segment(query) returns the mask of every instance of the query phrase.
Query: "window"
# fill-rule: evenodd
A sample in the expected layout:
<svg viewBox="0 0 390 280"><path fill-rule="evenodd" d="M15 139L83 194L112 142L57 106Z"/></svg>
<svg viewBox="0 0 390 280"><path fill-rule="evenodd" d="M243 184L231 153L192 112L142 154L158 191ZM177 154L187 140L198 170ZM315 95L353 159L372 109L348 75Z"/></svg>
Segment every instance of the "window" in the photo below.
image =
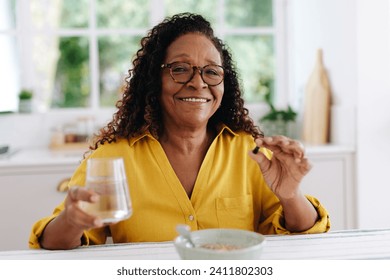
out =
<svg viewBox="0 0 390 280"><path fill-rule="evenodd" d="M277 69L283 69L279 59L282 55L283 31L279 22L283 22L283 0L159 0L133 0L129 1L111 0L0 0L0 18L7 18L0 22L0 54L8 59L0 65L0 77L10 77L0 84L0 103L15 109L17 102L17 92L22 88L33 89L38 112L56 108L93 108L112 107L120 97L124 80L134 55L139 48L139 42L149 29L165 17L181 12L189 11L202 14L211 22L218 36L224 40L231 50L243 83L244 97L248 102L259 102L262 98L260 83L266 81L270 83L272 92L280 91L280 87L273 87L274 81L283 84L284 75ZM0 111L5 109L0 104Z"/></svg>
<svg viewBox="0 0 390 280"><path fill-rule="evenodd" d="M20 70L18 67L19 64L17 50L16 24L15 20L16 16L16 12L15 1L8 1L0 0L0 82L0 112L7 111L14 111L17 106L16 92L18 91L18 86L20 83L18 74Z"/></svg>

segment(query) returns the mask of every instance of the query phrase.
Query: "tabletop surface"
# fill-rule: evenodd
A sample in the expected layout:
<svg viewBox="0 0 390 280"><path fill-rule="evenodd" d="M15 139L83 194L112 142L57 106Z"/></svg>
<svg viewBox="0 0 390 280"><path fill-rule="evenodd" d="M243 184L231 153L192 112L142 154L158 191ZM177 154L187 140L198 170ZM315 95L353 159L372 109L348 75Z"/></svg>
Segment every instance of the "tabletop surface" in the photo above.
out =
<svg viewBox="0 0 390 280"><path fill-rule="evenodd" d="M266 240L261 258L269 260L296 259L300 260L315 259L365 259L390 259L390 229L372 229L370 230L352 230L338 231L320 234L298 235L266 235ZM173 242L112 244L76 248L72 250L58 250L54 251L44 250L38 250L0 251L0 260L20 260L39 259L46 260L50 259L57 260L66 260L83 259L87 260L100 259L116 260L120 259L127 260L160 260L164 259L169 260L173 260L180 259L175 249Z"/></svg>

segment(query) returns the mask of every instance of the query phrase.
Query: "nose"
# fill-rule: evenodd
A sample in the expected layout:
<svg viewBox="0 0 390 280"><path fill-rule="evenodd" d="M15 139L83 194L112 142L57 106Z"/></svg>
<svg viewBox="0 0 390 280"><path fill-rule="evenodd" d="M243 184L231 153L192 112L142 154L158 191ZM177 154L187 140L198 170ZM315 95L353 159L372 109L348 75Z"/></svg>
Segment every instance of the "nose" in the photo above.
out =
<svg viewBox="0 0 390 280"><path fill-rule="evenodd" d="M203 69L202 69L198 66L193 66L193 75L192 77L187 84L190 85L197 87L206 87L208 86L203 79Z"/></svg>

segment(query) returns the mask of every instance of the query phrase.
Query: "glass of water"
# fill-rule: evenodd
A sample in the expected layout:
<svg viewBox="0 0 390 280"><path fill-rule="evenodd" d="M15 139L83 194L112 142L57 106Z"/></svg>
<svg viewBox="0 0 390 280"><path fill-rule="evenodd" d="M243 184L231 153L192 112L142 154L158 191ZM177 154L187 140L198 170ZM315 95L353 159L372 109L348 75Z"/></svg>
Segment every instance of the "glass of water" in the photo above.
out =
<svg viewBox="0 0 390 280"><path fill-rule="evenodd" d="M86 188L94 190L99 195L99 199L95 202L92 203L83 201L81 203L81 208L87 213L99 217L105 223L115 223L119 221L124 220L130 217L132 213L132 208L124 165L123 158L119 157L117 158L91 158L87 160Z"/></svg>

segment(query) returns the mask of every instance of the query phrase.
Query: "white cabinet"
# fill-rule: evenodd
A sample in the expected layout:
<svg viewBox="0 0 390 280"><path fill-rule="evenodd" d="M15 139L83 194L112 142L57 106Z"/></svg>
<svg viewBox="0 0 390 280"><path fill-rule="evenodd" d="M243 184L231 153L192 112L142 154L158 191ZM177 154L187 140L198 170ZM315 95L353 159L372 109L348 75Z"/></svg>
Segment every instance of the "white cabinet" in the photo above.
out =
<svg viewBox="0 0 390 280"><path fill-rule="evenodd" d="M40 158L36 158L34 163L30 163L28 158L25 162L10 162L7 165L4 159L0 161L0 211L1 218L0 229L0 251L22 249L27 249L30 231L33 223L43 217L50 215L55 207L65 198L65 193L57 191L57 187L61 180L68 178L72 175L78 164L78 160L67 160L59 162L56 158L40 163L42 159L42 154Z"/></svg>
<svg viewBox="0 0 390 280"><path fill-rule="evenodd" d="M304 193L312 195L319 199L323 206L328 210L331 221L331 230L338 230L356 228L356 215L355 206L356 200L354 167L355 163L353 150L347 148L331 146L322 146L320 147L309 147L307 150L307 155L313 166L312 170L309 173L304 179L301 186Z"/></svg>

